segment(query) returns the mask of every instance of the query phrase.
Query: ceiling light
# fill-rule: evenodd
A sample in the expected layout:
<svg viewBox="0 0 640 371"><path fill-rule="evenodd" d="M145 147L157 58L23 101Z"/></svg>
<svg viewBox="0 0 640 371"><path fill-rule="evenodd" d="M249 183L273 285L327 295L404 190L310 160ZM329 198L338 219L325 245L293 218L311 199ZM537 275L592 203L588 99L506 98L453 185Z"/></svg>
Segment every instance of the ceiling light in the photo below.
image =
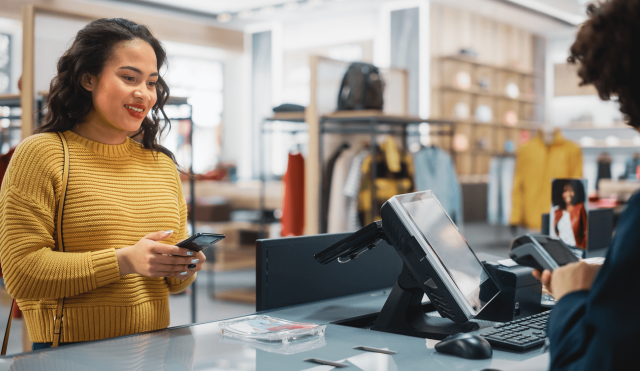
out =
<svg viewBox="0 0 640 371"><path fill-rule="evenodd" d="M220 22L229 22L232 18L231 14L227 13L222 13L217 16L217 20Z"/></svg>
<svg viewBox="0 0 640 371"><path fill-rule="evenodd" d="M238 18L241 19L245 19L250 18L253 14L252 10L244 10L238 13Z"/></svg>
<svg viewBox="0 0 640 371"><path fill-rule="evenodd" d="M260 13L264 15L268 15L274 13L275 9L273 6L267 6L260 9Z"/></svg>

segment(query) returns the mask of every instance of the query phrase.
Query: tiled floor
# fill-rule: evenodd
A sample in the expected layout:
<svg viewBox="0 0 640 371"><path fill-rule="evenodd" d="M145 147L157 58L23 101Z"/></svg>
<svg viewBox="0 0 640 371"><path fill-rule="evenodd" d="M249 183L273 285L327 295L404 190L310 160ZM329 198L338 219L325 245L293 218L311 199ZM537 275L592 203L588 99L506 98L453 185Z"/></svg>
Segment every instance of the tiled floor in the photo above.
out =
<svg viewBox="0 0 640 371"><path fill-rule="evenodd" d="M250 269L245 271L225 272L215 272L212 282L208 272L202 272L196 281L197 305L196 322L206 322L230 318L252 313L256 310L254 305L243 304L214 300L211 295L211 281L216 292L237 288L255 288L255 271ZM525 230L516 231L515 235L508 227L490 226L484 223L474 223L465 225L462 231L469 244L476 253L486 253L506 258L510 242L516 235L525 233ZM191 298L189 293L185 295L174 295L170 296L171 320L171 326L177 326L191 323ZM13 322L11 336L7 353L9 354L22 352L21 342L22 336L21 331L22 321L17 320ZM9 309L9 305L4 299L0 304L0 335L4 333Z"/></svg>

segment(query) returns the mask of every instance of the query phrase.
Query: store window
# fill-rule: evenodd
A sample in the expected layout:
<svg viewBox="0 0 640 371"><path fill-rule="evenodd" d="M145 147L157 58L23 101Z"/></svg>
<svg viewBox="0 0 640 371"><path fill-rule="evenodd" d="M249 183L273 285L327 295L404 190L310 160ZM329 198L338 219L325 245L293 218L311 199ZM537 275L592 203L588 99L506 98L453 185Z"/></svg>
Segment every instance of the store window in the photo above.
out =
<svg viewBox="0 0 640 371"><path fill-rule="evenodd" d="M220 61L203 58L196 58L189 56L168 56L168 67L164 77L171 90L171 96L188 98L188 103L192 106L193 134L193 148L194 158L193 169L195 173L205 173L214 169L218 161L220 153L220 135L223 107L223 67ZM162 143L175 154L179 164L187 169L190 165L190 149L188 139L190 127L188 121L174 120L172 124L172 130L163 136ZM170 118L184 118L188 113L188 107L180 106L167 106L166 111Z"/></svg>

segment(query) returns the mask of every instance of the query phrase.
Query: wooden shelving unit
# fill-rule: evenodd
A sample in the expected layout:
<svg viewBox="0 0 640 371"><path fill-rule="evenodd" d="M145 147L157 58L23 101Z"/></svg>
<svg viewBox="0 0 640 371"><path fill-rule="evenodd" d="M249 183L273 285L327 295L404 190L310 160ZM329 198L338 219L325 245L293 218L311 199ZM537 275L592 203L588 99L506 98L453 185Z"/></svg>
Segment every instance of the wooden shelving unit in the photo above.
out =
<svg viewBox="0 0 640 371"><path fill-rule="evenodd" d="M444 120L451 120L455 126L456 169L461 176L487 174L492 156L513 156L519 145L535 135L534 131L541 126L536 120L536 110L537 98L534 93L534 76L533 72L479 62L472 58L461 56L443 56L437 59L439 82L433 90L439 113L438 117ZM487 117L480 117L477 112L484 109ZM507 141L511 142L511 151L506 150Z"/></svg>

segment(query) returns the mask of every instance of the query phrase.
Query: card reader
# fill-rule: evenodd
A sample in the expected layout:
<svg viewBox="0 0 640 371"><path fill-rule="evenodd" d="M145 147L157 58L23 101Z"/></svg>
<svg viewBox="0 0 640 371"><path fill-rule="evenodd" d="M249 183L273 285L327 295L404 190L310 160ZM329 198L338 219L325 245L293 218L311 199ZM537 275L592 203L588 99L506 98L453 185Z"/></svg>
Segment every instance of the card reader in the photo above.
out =
<svg viewBox="0 0 640 371"><path fill-rule="evenodd" d="M553 271L554 269L569 263L578 261L579 260L573 253L569 247L559 238L543 235L535 235L527 234L517 238L512 242L511 249L509 253L510 258L519 264L525 266L540 270L548 270Z"/></svg>

